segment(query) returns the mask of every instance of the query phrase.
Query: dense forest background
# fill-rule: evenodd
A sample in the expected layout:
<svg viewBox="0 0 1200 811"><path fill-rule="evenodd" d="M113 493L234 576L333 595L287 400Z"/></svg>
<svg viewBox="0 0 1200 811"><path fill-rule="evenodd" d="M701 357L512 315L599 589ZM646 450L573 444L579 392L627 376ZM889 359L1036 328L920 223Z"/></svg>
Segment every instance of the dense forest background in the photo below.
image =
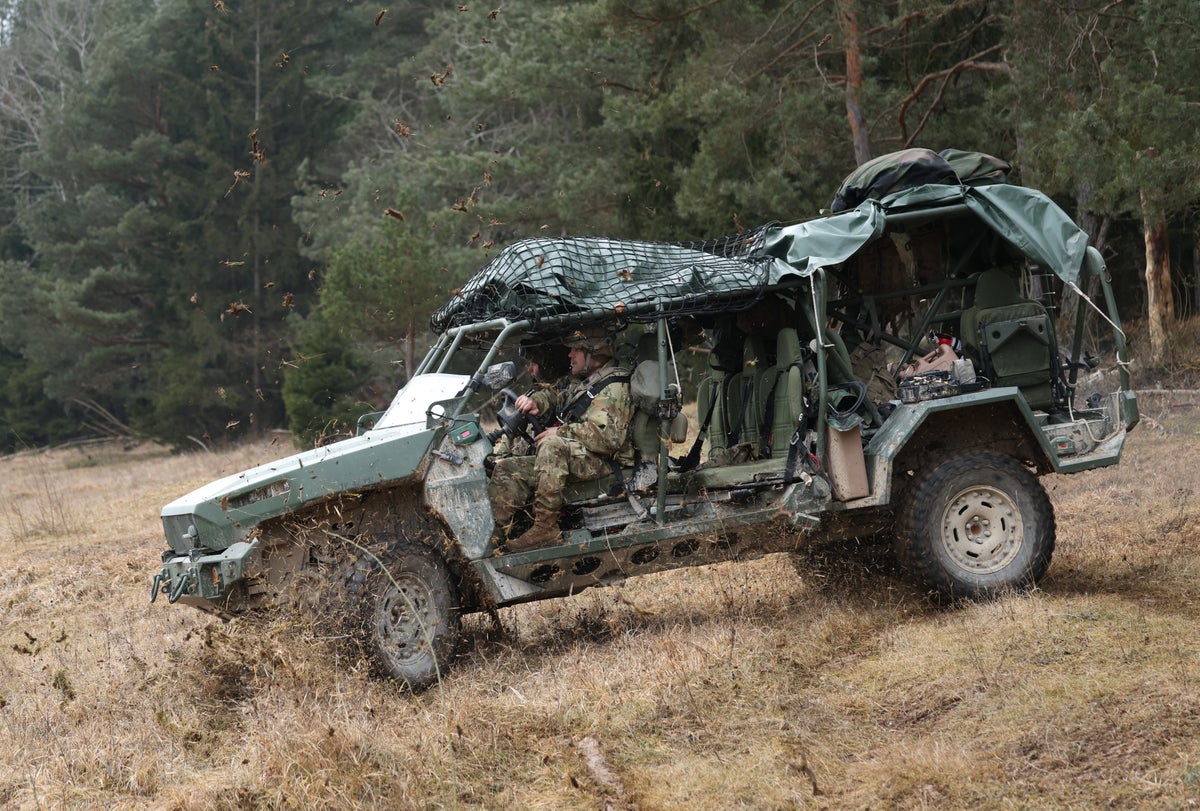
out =
<svg viewBox="0 0 1200 811"><path fill-rule="evenodd" d="M1012 160L1015 180L1050 192L1087 229L1108 260L1125 317L1150 323L1144 362L1172 362L1171 323L1195 313L1198 272L1200 5L1188 0L899 1L553 0L367 3L357 0L0 0L0 450L131 432L184 447L282 426L304 436L384 404L430 341L427 315L506 242L538 234L594 234L664 240L717 236L772 220L795 221L816 215L857 162L910 146L980 150Z"/></svg>

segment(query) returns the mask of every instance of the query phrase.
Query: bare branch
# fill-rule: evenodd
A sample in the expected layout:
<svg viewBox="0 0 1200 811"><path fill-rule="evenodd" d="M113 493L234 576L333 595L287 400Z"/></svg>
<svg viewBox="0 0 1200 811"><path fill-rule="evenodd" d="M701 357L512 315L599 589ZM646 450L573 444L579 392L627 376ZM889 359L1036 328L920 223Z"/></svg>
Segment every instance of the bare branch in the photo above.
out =
<svg viewBox="0 0 1200 811"><path fill-rule="evenodd" d="M108 436L127 438L136 436L136 432L129 426L122 422L110 412L93 399L70 398L69 402L73 403L99 419L99 421L85 420L88 426L98 433Z"/></svg>
<svg viewBox="0 0 1200 811"><path fill-rule="evenodd" d="M933 110L944 96L945 89L951 79L961 73L972 70L1009 73L1011 69L1007 64L996 62L980 62L982 58L1001 49L1001 45L997 44L975 54L946 69L925 75L901 104L897 117L900 132L906 146L910 146L928 120ZM917 127L910 136L907 131L906 114L909 108L919 100L925 89L940 79L937 95L928 106Z"/></svg>
<svg viewBox="0 0 1200 811"><path fill-rule="evenodd" d="M643 21L652 22L657 24L669 22L676 22L681 21L692 15L704 10L720 4L723 0L708 0L710 1L675 14L661 17L657 17L641 14L637 12L631 12L631 16L635 19Z"/></svg>
<svg viewBox="0 0 1200 811"><path fill-rule="evenodd" d="M738 64L747 54L758 48L765 41L785 15L789 15L792 9L799 0L794 0L783 7L766 29L733 59L726 75L730 76ZM825 4L826 0L817 0L801 16L782 39L785 43L794 38L797 34L808 22L816 11ZM786 48L752 75L759 76L768 70L784 57L802 47L813 38L814 33L810 33Z"/></svg>

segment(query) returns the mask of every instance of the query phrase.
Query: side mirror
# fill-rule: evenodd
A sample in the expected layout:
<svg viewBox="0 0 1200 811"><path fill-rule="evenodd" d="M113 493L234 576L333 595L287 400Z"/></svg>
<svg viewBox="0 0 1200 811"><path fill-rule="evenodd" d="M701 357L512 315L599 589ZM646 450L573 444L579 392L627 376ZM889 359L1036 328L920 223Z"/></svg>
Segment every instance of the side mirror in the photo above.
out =
<svg viewBox="0 0 1200 811"><path fill-rule="evenodd" d="M516 364L512 361L506 361L489 366L479 379L481 385L493 390L502 388L515 378L517 373Z"/></svg>

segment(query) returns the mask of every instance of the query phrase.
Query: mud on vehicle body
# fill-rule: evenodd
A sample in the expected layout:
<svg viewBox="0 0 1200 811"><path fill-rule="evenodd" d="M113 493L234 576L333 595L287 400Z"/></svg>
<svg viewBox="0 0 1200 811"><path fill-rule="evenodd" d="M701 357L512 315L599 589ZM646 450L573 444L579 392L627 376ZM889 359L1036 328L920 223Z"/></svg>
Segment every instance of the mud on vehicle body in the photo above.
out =
<svg viewBox="0 0 1200 811"><path fill-rule="evenodd" d="M435 681L453 654L461 614L565 595L649 572L799 549L807 543L890 528L898 555L921 585L946 598L989 596L1036 582L1050 564L1055 538L1054 511L1037 477L1116 464L1138 415L1124 365L1125 346L1103 261L1067 216L1044 195L1017 185L919 185L823 218L790 225L770 225L725 239L683 244L644 243L593 238L524 240L506 248L431 318L437 341L388 410L365 421L357 437L279 460L212 483L164 507L162 517L168 544L152 594L221 614L280 604L314 607L352 625L383 673L416 689ZM513 554L496 547L487 495L488 457L499 434L526 430L505 403L521 388L519 346L558 343L569 331L595 327L610 330L633 374L636 411L629 435L636 463L598 481L569 483L560 545ZM695 401L694 444L679 443L683 402ZM1056 311L1046 293L1069 291L1076 302L1071 319ZM1098 305L1081 294L1091 278L1104 294Z"/></svg>

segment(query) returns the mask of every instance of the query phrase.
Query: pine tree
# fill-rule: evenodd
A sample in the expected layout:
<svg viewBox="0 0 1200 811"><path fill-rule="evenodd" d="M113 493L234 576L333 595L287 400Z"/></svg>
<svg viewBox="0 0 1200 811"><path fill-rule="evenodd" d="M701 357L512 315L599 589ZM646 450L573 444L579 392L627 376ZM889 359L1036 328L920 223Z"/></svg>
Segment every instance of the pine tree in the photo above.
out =
<svg viewBox="0 0 1200 811"><path fill-rule="evenodd" d="M1200 118L1196 112L1195 37L1200 28L1200 8L1185 0L1152 0L1140 3L1056 3L1015 7L1010 23L1011 57L1017 66L1014 96L1019 107L1022 164L1028 181L1054 193L1073 193L1088 229L1102 244L1109 219L1130 213L1142 219L1145 253L1146 312L1149 320L1151 344L1148 360L1163 360L1168 348L1166 334L1174 313L1166 224L1171 215L1184 211L1200 193L1200 160L1191 144Z"/></svg>

